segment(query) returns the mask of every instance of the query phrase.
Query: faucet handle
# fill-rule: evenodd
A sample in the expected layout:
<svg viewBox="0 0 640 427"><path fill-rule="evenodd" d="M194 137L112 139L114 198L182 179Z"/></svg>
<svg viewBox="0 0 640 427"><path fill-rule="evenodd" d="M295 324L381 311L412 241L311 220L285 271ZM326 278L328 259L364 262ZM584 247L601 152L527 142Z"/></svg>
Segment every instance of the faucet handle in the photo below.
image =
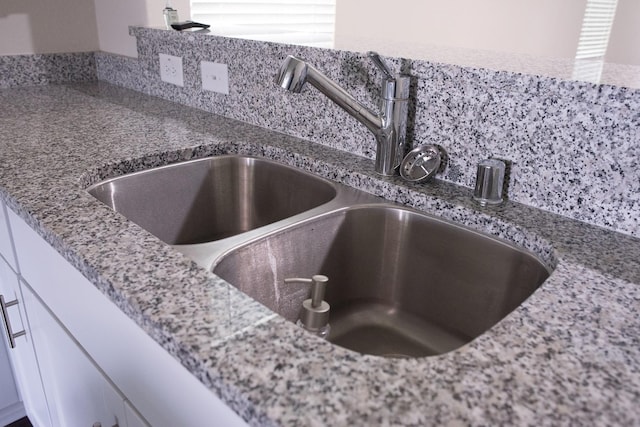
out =
<svg viewBox="0 0 640 427"><path fill-rule="evenodd" d="M384 62L380 57L378 53L373 51L368 51L367 54L374 64L383 74L387 79L394 79L394 77L387 66Z"/></svg>

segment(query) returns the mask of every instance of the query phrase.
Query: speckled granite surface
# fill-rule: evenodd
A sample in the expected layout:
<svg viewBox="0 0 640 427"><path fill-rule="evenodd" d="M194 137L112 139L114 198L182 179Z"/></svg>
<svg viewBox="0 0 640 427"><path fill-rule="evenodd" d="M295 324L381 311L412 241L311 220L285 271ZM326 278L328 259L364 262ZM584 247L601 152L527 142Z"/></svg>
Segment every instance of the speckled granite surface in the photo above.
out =
<svg viewBox="0 0 640 427"><path fill-rule="evenodd" d="M473 68L412 59L388 58L394 69L402 69L414 76L409 137L412 143L438 143L448 154L448 166L439 177L443 180L468 187L473 186L477 162L489 156L509 160L512 164L509 194L511 200L632 235L640 237L640 143L640 90L479 68ZM287 93L273 85L273 76L286 55L293 54L306 59L371 108L377 105L380 77L364 54L212 36L133 27L131 33L138 38L139 61L98 53L97 62L100 79L150 94L371 158L375 147L374 139L368 130L311 87L298 94ZM229 65L230 93L226 96L200 90L199 64L201 60L223 62ZM183 56L185 87L181 88L159 81L158 53Z"/></svg>
<svg viewBox="0 0 640 427"><path fill-rule="evenodd" d="M376 39L368 37L360 39L353 37L343 43L337 40L336 49L366 52L373 47L381 54L417 59L422 59L432 62L457 65L463 67L479 68L498 71L505 71L517 74L526 74L553 78L605 84L640 89L640 66L632 65L609 63L599 60L587 59L577 60L570 58L544 57L534 55L493 51L485 50L433 45L414 40L410 43L389 40L381 34L382 38ZM217 35L226 35L221 30Z"/></svg>
<svg viewBox="0 0 640 427"><path fill-rule="evenodd" d="M0 56L0 88L31 85L37 85L68 82L84 82L97 80L95 59L93 51L84 53L68 53Z"/></svg>
<svg viewBox="0 0 640 427"><path fill-rule="evenodd" d="M640 398L640 240L512 202L496 210L480 210L470 199L471 189L440 181L425 185L405 185L396 178L382 179L373 174L371 161L361 157L103 83L28 87L0 90L0 197L159 343L251 425L604 425L640 425L637 403ZM517 310L473 342L453 352L435 357L407 360L363 356L321 341L272 313L90 197L83 187L99 178L183 159L228 152L239 152L265 156L468 225L525 244L557 267L548 280Z"/></svg>

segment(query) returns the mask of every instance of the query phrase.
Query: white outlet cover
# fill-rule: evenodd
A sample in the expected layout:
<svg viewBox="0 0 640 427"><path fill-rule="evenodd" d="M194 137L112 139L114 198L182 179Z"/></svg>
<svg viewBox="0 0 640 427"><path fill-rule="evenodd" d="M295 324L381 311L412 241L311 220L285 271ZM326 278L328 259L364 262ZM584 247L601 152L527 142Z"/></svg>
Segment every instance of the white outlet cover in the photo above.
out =
<svg viewBox="0 0 640 427"><path fill-rule="evenodd" d="M227 95L229 94L229 85L228 68L226 64L216 63L205 61L201 61L201 78L203 90L206 90L221 93Z"/></svg>
<svg viewBox="0 0 640 427"><path fill-rule="evenodd" d="M160 71L160 76L162 81L182 87L184 87L184 82L182 58L180 57L159 53Z"/></svg>

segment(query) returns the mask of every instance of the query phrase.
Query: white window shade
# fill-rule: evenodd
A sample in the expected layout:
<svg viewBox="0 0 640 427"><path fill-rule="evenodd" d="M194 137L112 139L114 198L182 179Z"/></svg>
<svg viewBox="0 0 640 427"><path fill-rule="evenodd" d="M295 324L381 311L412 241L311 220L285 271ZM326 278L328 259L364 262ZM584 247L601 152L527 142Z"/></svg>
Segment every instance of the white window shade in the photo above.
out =
<svg viewBox="0 0 640 427"><path fill-rule="evenodd" d="M224 1L208 0L191 0L191 19L195 21L210 24L213 32L230 36L272 41L303 44L321 47L332 47L333 43L335 23L335 0L281 0L277 1L261 0L228 0Z"/></svg>
<svg viewBox="0 0 640 427"><path fill-rule="evenodd" d="M604 60L615 15L618 0L587 0L583 22L577 48L573 73L573 77L579 80L590 81L596 83L600 81L604 64Z"/></svg>
<svg viewBox="0 0 640 427"><path fill-rule="evenodd" d="M604 57L607 47L617 5L617 0L588 0L585 13L577 50L576 59L587 59Z"/></svg>

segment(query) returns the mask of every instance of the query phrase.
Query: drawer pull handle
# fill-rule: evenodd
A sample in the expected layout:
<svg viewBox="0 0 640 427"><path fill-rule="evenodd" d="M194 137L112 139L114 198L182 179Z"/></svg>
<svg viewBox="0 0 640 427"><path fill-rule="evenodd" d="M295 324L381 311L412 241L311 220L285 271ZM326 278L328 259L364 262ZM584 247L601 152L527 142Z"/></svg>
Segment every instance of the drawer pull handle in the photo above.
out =
<svg viewBox="0 0 640 427"><path fill-rule="evenodd" d="M12 349L16 347L15 338L26 335L26 331L25 330L15 333L13 333L9 317L7 311L8 307L16 305L19 303L17 299L13 300L14 301L5 302L4 296L0 294L0 309L7 334L9 341L10 346Z"/></svg>

